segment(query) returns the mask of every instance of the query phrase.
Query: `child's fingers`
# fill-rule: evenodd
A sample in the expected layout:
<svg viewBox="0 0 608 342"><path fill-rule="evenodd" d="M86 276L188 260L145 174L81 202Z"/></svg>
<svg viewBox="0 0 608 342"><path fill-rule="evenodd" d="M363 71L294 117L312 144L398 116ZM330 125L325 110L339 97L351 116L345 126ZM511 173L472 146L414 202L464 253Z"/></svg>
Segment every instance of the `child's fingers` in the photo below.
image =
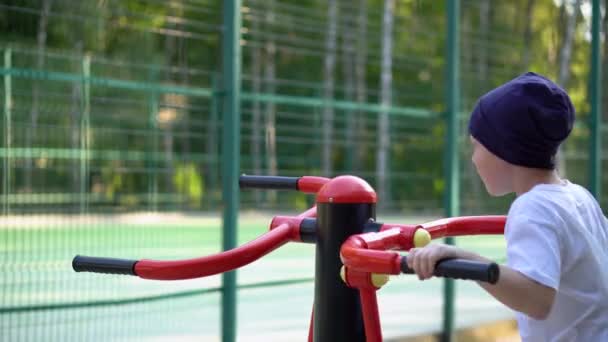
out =
<svg viewBox="0 0 608 342"><path fill-rule="evenodd" d="M423 280L425 280L431 278L433 274L433 269L432 256L433 254L432 249L429 249L424 251L423 256L422 254L420 258L421 260L420 273Z"/></svg>
<svg viewBox="0 0 608 342"><path fill-rule="evenodd" d="M426 279L431 278L434 272L434 260L432 251L429 251L425 256L424 261L424 265L423 274Z"/></svg>
<svg viewBox="0 0 608 342"><path fill-rule="evenodd" d="M420 279L423 280L425 277L425 269L426 259L425 261L426 255L426 249L422 249L417 253L415 263L415 270Z"/></svg>
<svg viewBox="0 0 608 342"><path fill-rule="evenodd" d="M435 261L434 252L433 248L426 247L424 248L414 248L410 249L407 258L406 258L408 266L409 267L414 270L414 271L420 280L424 280L432 277L433 276Z"/></svg>
<svg viewBox="0 0 608 342"><path fill-rule="evenodd" d="M414 248L410 249L406 258L407 263L409 268L414 269L415 271L414 265L414 261L416 257L416 253L417 253L419 249L417 248Z"/></svg>
<svg viewBox="0 0 608 342"><path fill-rule="evenodd" d="M422 269L424 260L423 255L424 253L423 249L418 249L414 251L414 253L412 263L413 263L412 268L415 272L420 280L423 280L422 273Z"/></svg>

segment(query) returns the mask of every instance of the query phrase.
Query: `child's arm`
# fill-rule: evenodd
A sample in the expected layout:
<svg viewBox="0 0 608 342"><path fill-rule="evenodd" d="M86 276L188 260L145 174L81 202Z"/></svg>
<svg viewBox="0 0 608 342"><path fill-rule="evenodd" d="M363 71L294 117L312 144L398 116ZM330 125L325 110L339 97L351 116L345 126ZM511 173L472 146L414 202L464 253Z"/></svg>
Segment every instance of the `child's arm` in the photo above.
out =
<svg viewBox="0 0 608 342"><path fill-rule="evenodd" d="M494 285L482 282L478 282L485 290L498 300L510 308L523 313L535 319L542 320L548 316L555 298L555 289L548 287L528 278L519 272L505 265L500 265L500 277L498 282ZM407 259L408 266L413 269L421 280L432 277L434 267L438 260L449 258L457 258L468 259L483 262L493 262L479 255L456 247L443 244L431 244L423 248L414 248L410 250Z"/></svg>

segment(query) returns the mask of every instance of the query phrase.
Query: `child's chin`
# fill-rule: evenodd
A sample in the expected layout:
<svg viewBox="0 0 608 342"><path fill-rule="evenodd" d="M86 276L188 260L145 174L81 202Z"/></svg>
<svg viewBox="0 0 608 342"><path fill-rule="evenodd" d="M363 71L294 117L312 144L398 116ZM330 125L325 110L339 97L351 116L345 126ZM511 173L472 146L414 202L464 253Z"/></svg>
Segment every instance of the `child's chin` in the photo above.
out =
<svg viewBox="0 0 608 342"><path fill-rule="evenodd" d="M506 195L511 192L508 191L496 189L492 189L487 186L486 185L486 189L489 195L493 197L500 197Z"/></svg>

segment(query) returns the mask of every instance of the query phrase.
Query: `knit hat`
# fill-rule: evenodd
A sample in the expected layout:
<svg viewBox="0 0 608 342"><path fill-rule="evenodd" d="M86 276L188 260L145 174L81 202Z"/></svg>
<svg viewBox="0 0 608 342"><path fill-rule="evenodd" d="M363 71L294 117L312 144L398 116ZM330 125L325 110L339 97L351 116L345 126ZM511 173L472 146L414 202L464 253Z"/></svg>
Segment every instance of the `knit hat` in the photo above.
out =
<svg viewBox="0 0 608 342"><path fill-rule="evenodd" d="M483 95L477 103L472 113L469 124L469 133L487 149L500 158L512 164L532 168L555 169L555 157L558 147L567 137L572 129L575 118L575 110L567 93L560 87L548 79L532 72L528 72Z"/></svg>

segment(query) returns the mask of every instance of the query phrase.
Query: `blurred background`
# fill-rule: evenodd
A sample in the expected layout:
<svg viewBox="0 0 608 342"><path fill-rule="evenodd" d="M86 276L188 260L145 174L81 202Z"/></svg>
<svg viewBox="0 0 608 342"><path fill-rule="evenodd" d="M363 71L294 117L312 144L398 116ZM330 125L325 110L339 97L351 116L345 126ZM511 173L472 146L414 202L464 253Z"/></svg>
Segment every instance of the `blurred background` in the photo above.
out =
<svg viewBox="0 0 608 342"><path fill-rule="evenodd" d="M176 259L211 254L222 250L222 173L222 142L225 118L240 114L240 124L229 138L241 148L236 158L239 173L291 176L357 175L368 181L379 194L378 221L416 223L445 216L505 214L513 197L489 198L471 163L466 124L478 96L528 70L543 74L567 89L577 110L577 125L559 153L559 172L571 181L587 186L606 207L606 179L601 172L608 141L603 136L608 106L608 23L605 0L436 0L242 0L231 17L220 0L1 0L0 5L0 69L2 83L0 256L0 340L5 341L104 341L221 340L221 278L217 276L191 281L161 282L125 277L74 273L69 262L77 254L132 258ZM300 341L306 338L313 294L314 246L289 245L238 271L236 331L238 341ZM392 339L438 332L442 329L442 281L435 279L423 284L410 277L399 277L379 292L381 316L385 336ZM238 244L262 235L274 215L302 212L314 203L314 197L288 192L248 191L240 193ZM512 314L471 284L457 283L454 312L456 329L513 318ZM499 261L504 260L503 237L458 238L456 243ZM225 68L239 65L240 95L236 112L228 113L224 102L235 90L226 88ZM240 46L241 56L228 56L221 51L226 43ZM226 36L227 24L238 32L238 39Z"/></svg>

